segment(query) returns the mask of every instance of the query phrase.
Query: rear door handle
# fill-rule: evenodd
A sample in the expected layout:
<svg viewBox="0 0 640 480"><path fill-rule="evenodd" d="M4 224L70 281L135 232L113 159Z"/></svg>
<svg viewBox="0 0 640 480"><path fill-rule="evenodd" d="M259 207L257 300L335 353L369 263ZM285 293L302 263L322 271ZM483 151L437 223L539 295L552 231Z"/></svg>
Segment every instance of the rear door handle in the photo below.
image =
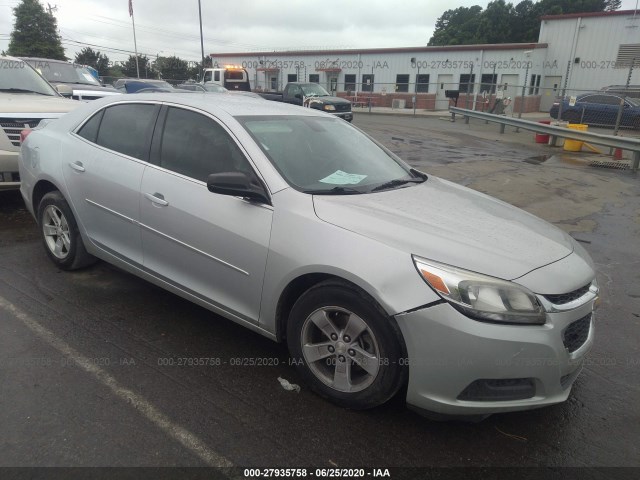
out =
<svg viewBox="0 0 640 480"><path fill-rule="evenodd" d="M160 206L168 206L169 202L165 200L163 195L157 192L152 194L150 193L146 193L144 194L146 198L155 204L159 205Z"/></svg>
<svg viewBox="0 0 640 480"><path fill-rule="evenodd" d="M77 161L75 162L70 162L69 165L71 168L79 172L85 172L85 169L82 163L83 162Z"/></svg>

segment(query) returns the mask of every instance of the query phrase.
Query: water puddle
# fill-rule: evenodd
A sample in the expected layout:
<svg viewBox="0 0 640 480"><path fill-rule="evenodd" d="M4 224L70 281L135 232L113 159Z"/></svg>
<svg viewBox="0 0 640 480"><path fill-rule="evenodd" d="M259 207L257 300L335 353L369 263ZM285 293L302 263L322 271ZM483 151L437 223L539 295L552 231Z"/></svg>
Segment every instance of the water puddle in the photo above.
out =
<svg viewBox="0 0 640 480"><path fill-rule="evenodd" d="M529 157L524 160L524 162L536 165L539 165L545 162L551 158L555 156L553 155L539 155L535 156Z"/></svg>

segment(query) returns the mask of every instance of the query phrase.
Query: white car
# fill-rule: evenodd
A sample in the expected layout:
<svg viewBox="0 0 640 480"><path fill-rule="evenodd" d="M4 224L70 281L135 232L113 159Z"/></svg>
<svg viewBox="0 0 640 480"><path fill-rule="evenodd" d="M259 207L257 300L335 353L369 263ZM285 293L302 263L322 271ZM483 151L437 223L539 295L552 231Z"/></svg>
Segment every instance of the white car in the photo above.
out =
<svg viewBox="0 0 640 480"><path fill-rule="evenodd" d="M0 190L18 189L20 185L20 179L18 169L18 156L21 144L21 130L35 127L44 119L55 119L78 107L81 103L66 99L34 70L29 64L20 59L9 57L0 57ZM70 87L63 87L67 89L71 93Z"/></svg>

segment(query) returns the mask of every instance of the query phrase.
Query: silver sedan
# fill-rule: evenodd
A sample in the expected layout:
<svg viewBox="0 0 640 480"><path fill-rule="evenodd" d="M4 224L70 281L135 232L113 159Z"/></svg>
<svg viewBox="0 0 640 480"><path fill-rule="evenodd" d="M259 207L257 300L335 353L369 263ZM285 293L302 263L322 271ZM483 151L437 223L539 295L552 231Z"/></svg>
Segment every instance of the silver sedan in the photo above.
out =
<svg viewBox="0 0 640 480"><path fill-rule="evenodd" d="M98 100L25 135L20 162L21 192L40 229L45 250L58 269L73 270L102 259L277 341L286 341L293 361L311 389L341 406L360 409L378 406L403 391L409 406L430 415L482 417L493 413L535 408L565 401L593 340L594 308L599 298L593 263L583 248L564 232L508 204L415 170L354 126L319 111L237 96L151 93Z"/></svg>

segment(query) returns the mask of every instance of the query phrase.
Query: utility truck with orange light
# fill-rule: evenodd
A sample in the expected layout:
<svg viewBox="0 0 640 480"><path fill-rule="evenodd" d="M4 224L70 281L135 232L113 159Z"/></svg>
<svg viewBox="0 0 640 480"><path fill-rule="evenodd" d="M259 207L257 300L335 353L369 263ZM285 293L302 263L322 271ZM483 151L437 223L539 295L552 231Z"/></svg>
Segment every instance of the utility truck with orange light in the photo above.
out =
<svg viewBox="0 0 640 480"><path fill-rule="evenodd" d="M226 88L231 91L251 91L247 70L239 66L229 65L225 65L224 67L218 68L208 68L204 69L202 81L199 83L206 84L215 84Z"/></svg>

